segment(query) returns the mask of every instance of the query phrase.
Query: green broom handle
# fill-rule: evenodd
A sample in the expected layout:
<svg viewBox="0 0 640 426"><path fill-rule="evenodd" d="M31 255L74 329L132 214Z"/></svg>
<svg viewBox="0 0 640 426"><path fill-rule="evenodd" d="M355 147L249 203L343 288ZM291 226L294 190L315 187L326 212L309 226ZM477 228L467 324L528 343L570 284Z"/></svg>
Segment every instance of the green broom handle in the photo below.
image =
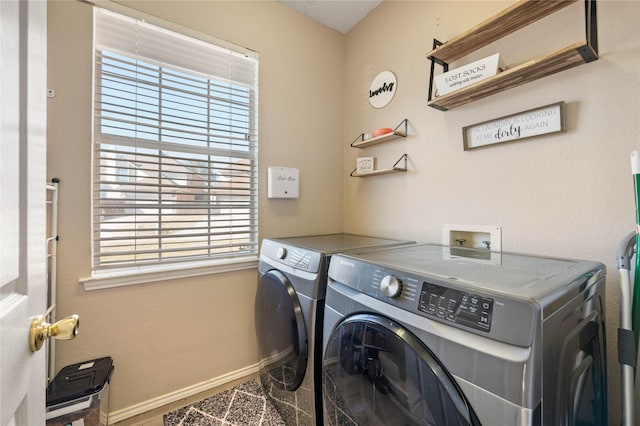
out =
<svg viewBox="0 0 640 426"><path fill-rule="evenodd" d="M640 247L640 234L636 233L636 252L635 259L634 284L632 298L631 321L633 331L635 339L635 351L637 356L640 330ZM631 167L634 180L634 184L636 208L636 231L640 230L640 153L634 150L631 154ZM634 382L636 376L634 368Z"/></svg>
<svg viewBox="0 0 640 426"><path fill-rule="evenodd" d="M635 259L634 284L632 298L632 308L631 312L632 326L635 338L635 344L636 354L638 353L638 349L640 330L640 261L640 234L636 234L636 252ZM636 197L636 224L640 229L640 174L634 174L634 182ZM634 379L636 375L634 370Z"/></svg>

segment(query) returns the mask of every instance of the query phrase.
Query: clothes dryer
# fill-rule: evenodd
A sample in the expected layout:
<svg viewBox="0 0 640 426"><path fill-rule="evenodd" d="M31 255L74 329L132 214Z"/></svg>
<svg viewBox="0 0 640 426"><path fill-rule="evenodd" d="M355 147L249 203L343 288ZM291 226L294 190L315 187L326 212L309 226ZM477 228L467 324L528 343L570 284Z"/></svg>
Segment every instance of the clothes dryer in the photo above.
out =
<svg viewBox="0 0 640 426"><path fill-rule="evenodd" d="M606 367L604 314L605 266L596 262L538 257L503 253L486 260L477 252L457 249L452 256L451 248L434 245L415 245L368 253L352 253L334 256L330 266L325 308L322 369L324 417L325 425L549 425L607 425Z"/></svg>
<svg viewBox="0 0 640 426"><path fill-rule="evenodd" d="M259 280L256 298L255 320L260 362L260 380L266 396L278 411L288 425L313 425L322 423L320 385L319 379L322 343L321 339L328 266L332 255L356 249L377 249L413 243L405 241L348 234L323 235L272 239L264 239L261 246L259 266Z"/></svg>

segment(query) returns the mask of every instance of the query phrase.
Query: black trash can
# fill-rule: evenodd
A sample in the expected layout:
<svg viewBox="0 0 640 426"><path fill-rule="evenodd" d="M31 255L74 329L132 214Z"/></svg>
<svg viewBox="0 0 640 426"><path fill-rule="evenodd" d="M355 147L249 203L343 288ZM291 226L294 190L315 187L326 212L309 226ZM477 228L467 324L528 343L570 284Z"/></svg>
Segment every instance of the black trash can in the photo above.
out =
<svg viewBox="0 0 640 426"><path fill-rule="evenodd" d="M46 396L46 426L62 426L78 424L84 424L84 426L107 426L108 416L109 382L114 369L111 357L104 357L64 367L48 385Z"/></svg>

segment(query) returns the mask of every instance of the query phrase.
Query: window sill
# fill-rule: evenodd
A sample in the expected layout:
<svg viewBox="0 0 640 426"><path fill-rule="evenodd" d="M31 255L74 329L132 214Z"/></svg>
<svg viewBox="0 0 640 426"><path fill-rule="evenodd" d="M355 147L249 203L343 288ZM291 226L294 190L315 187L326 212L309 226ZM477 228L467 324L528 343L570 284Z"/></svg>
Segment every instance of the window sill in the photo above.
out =
<svg viewBox="0 0 640 426"><path fill-rule="evenodd" d="M219 261L192 262L161 266L130 268L126 270L96 272L90 277L79 279L79 283L81 283L87 291L170 280L206 275L230 272L257 268L258 262L258 256L251 256L241 258Z"/></svg>

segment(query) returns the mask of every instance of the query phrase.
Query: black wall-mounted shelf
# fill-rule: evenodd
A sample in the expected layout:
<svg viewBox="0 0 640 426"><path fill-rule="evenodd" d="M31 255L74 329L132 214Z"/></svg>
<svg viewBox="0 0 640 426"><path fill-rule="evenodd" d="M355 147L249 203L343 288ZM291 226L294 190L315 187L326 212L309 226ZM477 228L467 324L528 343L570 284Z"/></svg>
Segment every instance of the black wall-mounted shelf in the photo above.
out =
<svg viewBox="0 0 640 426"><path fill-rule="evenodd" d="M374 145L387 142L399 138L406 137L408 132L408 119L404 119L399 125L395 127L391 133L385 134L377 137L366 139L364 133L360 134L351 144L351 147L358 148L363 148Z"/></svg>
<svg viewBox="0 0 640 426"><path fill-rule="evenodd" d="M349 145L354 148L365 148L374 145L391 141L395 139L407 137L408 133L408 119L405 118L394 128L392 132L376 137L365 139L365 135L363 132ZM405 153L397 160L391 168L366 171L358 171L356 167L350 174L351 177L367 177L402 172L407 172L407 154ZM404 160L403 166L399 166L397 165Z"/></svg>
<svg viewBox="0 0 640 426"><path fill-rule="evenodd" d="M387 169L380 169L367 172L357 172L357 169L354 169L350 174L351 177L367 177L381 175L403 172L407 172L407 154L405 153L397 160L391 168ZM404 165L399 167L398 165L402 160Z"/></svg>
<svg viewBox="0 0 640 426"><path fill-rule="evenodd" d="M522 0L444 44L434 38L433 50L427 54L427 59L431 60L431 67L429 88L428 105L439 110L445 111L546 76L593 61L598 60L597 29L596 0L585 0L585 14L586 40L579 41L564 48L539 57L473 84L436 98L432 97L435 65L439 64L446 73L450 63L513 32L526 26L573 3L578 0Z"/></svg>

